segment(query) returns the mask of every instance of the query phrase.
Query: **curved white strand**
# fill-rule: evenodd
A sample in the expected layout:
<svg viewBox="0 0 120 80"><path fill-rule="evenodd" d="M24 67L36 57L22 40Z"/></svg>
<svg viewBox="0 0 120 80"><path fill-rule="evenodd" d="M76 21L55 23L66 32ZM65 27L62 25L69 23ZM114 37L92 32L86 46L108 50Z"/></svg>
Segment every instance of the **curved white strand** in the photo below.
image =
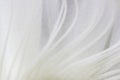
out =
<svg viewBox="0 0 120 80"><path fill-rule="evenodd" d="M60 14L58 18L58 21L57 21L55 26L52 32L51 33L48 41L43 49L43 53L44 51L44 50L48 48L51 44L56 36L58 32L62 26L63 22L64 22L67 10L67 5L66 0L63 0L63 3ZM62 15L63 12L63 17ZM63 11L64 9L64 13Z"/></svg>

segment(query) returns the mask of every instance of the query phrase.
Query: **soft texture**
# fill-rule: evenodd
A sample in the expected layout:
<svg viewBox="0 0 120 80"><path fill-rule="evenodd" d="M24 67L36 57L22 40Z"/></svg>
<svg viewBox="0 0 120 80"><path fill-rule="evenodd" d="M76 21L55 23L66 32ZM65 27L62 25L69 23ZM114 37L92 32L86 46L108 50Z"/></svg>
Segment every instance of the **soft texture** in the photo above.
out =
<svg viewBox="0 0 120 80"><path fill-rule="evenodd" d="M0 0L0 80L120 80L120 14L120 0Z"/></svg>

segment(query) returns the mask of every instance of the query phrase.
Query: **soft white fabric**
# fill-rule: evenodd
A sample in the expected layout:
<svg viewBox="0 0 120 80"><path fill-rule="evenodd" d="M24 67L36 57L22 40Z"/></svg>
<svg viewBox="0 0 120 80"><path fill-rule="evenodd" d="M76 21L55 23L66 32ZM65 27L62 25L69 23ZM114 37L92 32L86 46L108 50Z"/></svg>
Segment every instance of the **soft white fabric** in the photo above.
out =
<svg viewBox="0 0 120 80"><path fill-rule="evenodd" d="M120 14L119 16L120 10L120 0L0 0L0 80L120 80Z"/></svg>

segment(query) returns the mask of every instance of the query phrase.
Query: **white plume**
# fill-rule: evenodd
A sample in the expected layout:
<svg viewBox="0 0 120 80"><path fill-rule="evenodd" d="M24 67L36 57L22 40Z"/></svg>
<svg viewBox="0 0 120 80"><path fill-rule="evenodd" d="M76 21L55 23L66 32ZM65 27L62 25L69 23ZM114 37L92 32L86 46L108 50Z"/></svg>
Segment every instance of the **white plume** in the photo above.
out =
<svg viewBox="0 0 120 80"><path fill-rule="evenodd" d="M120 22L120 14L119 16L120 11L119 7L120 7L120 0L0 0L0 80L120 80Z"/></svg>

